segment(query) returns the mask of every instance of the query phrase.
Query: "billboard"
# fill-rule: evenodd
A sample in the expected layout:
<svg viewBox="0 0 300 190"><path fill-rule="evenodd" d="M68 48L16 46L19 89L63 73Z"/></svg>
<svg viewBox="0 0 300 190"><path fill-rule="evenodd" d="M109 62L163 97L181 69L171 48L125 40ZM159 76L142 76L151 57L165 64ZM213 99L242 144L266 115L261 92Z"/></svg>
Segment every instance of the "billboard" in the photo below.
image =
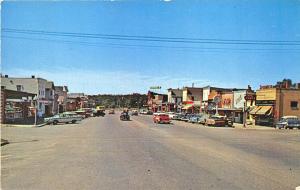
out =
<svg viewBox="0 0 300 190"><path fill-rule="evenodd" d="M246 92L246 90L242 91L234 91L234 95L233 96L234 98L233 103L233 107L239 109L244 107Z"/></svg>

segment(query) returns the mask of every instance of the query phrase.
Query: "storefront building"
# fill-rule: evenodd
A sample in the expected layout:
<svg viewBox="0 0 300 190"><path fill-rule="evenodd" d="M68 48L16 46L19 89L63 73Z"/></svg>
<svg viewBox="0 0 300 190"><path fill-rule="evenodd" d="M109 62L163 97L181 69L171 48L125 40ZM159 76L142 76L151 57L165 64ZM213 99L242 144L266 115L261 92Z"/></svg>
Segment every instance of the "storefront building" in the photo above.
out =
<svg viewBox="0 0 300 190"><path fill-rule="evenodd" d="M300 89L282 88L278 88L271 86L264 86L259 90L257 90L256 95L256 105L254 109L249 113L254 116L255 124L260 125L264 125L273 126L280 118L284 116L291 115L300 117L300 111L299 107L300 101Z"/></svg>
<svg viewBox="0 0 300 190"><path fill-rule="evenodd" d="M255 92L250 88L252 87L248 86L248 89L233 90L233 105L234 111L233 116L234 122L239 123L244 123L251 124L253 123L253 119L252 115L249 114L250 110L252 110L255 106L255 98L256 100Z"/></svg>
<svg viewBox="0 0 300 190"><path fill-rule="evenodd" d="M173 112L181 112L182 99L182 95L183 91L182 89L174 89L170 88L169 90L168 88L168 107L167 105L168 110L166 111Z"/></svg>
<svg viewBox="0 0 300 190"><path fill-rule="evenodd" d="M202 106L203 92L203 88L188 87L184 87L182 91L182 111L186 113L198 113L202 112Z"/></svg>
<svg viewBox="0 0 300 190"><path fill-rule="evenodd" d="M168 97L168 95L164 94L160 94L155 92L149 91L148 90L147 98L148 98L147 102L149 110L153 111L151 112L167 111L168 101L167 103Z"/></svg>

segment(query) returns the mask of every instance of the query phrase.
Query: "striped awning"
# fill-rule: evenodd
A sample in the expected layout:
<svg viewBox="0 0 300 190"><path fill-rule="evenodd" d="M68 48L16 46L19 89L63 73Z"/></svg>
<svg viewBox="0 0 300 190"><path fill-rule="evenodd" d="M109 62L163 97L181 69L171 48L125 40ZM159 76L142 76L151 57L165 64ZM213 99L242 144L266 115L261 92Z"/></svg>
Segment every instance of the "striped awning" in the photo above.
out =
<svg viewBox="0 0 300 190"><path fill-rule="evenodd" d="M250 114L255 115L253 114L257 114L255 113L261 109L261 106L255 106L250 112Z"/></svg>
<svg viewBox="0 0 300 190"><path fill-rule="evenodd" d="M190 109L194 106L191 104L187 104L185 105L184 105L181 109L185 110Z"/></svg>
<svg viewBox="0 0 300 190"><path fill-rule="evenodd" d="M272 108L272 106L261 106L261 109L260 109L254 114L259 115L266 115L269 111L270 113L270 111Z"/></svg>

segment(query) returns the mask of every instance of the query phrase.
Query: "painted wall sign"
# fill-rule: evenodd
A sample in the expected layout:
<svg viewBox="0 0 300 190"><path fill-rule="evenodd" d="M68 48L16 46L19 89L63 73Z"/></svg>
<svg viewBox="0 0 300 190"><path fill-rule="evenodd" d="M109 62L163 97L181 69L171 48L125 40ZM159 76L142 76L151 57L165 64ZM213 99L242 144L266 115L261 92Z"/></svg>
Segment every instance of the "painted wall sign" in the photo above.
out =
<svg viewBox="0 0 300 190"><path fill-rule="evenodd" d="M265 89L257 90L256 95L256 100L276 100L276 89L274 88L270 89Z"/></svg>

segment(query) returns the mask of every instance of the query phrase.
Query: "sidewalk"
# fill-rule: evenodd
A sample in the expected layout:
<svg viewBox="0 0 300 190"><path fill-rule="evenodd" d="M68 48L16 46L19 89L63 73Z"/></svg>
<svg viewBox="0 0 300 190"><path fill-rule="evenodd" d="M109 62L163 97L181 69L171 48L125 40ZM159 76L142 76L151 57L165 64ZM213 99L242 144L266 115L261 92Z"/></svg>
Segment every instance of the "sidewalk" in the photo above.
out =
<svg viewBox="0 0 300 190"><path fill-rule="evenodd" d="M244 127L243 124L238 123L234 123L233 126L233 128L240 129L251 129L266 130L276 130L274 129L276 128L267 126L253 125L247 125L247 127Z"/></svg>
<svg viewBox="0 0 300 190"><path fill-rule="evenodd" d="M1 127L23 127L28 128L41 127L46 125L48 123L41 123L43 124L33 125L35 124L30 125L26 125L14 124L1 124Z"/></svg>

